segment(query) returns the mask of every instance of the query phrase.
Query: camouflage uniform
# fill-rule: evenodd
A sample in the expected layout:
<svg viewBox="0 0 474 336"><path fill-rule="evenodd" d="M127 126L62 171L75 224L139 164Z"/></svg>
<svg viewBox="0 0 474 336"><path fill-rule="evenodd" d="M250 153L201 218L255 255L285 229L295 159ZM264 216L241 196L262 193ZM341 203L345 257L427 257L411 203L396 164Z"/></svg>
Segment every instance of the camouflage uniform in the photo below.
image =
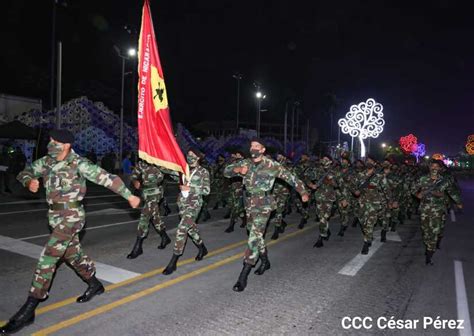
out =
<svg viewBox="0 0 474 336"><path fill-rule="evenodd" d="M375 174L372 178L367 171L361 174L360 173L358 184L361 185L370 177L370 181L365 189L359 190L361 193L359 200L360 212L360 219L364 238L364 242L371 243L373 239L373 230L375 225L379 220L383 221L385 216L384 212L387 207L387 204L391 198L388 183L386 177L382 172L376 171L371 175Z"/></svg>
<svg viewBox="0 0 474 336"><path fill-rule="evenodd" d="M348 167L344 167L336 174L337 184L339 188L337 203L340 216L340 220L343 231L347 228L350 218L354 210L354 206L356 199L353 194L355 190L354 181L354 172Z"/></svg>
<svg viewBox="0 0 474 336"><path fill-rule="evenodd" d="M261 254L266 254L266 247L264 239L264 233L271 214L276 208L276 202L271 192L276 178L283 180L293 187L302 195L307 194L304 184L296 176L283 166L277 162L264 156L261 162L255 163L250 159L246 159L236 163L227 166L224 171L224 176L229 178L235 176L242 176L246 192L245 199L245 204L248 227L250 227L250 231L248 241L248 245L244 255L244 263L251 265L255 265ZM245 175L237 174L232 170L239 167L247 167L248 171Z"/></svg>
<svg viewBox="0 0 474 336"><path fill-rule="evenodd" d="M225 166L225 162L219 162L215 167L213 174L211 189L215 197L215 204L214 209L217 209L220 203L222 203L222 207L226 207L226 197L225 186L226 182L224 178L223 173Z"/></svg>
<svg viewBox="0 0 474 336"><path fill-rule="evenodd" d="M244 218L245 214L245 210L243 202L243 187L242 178L237 176L235 176L230 179L229 206L230 208L230 215L231 221L235 221L238 218ZM228 164L232 164L241 161L241 159L237 160L234 160Z"/></svg>
<svg viewBox="0 0 474 336"><path fill-rule="evenodd" d="M423 239L427 252L435 252L437 241L442 228L443 215L446 211L446 197L450 197L456 204L461 204L460 194L454 191L450 184L449 180L444 179L439 175L436 180L432 179L430 175L426 175L421 177L413 186L412 191L414 195L420 195L421 197L420 209L421 215L421 226ZM431 193L426 192L432 188L433 188Z"/></svg>
<svg viewBox="0 0 474 336"><path fill-rule="evenodd" d="M320 236L323 238L327 238L329 233L329 222L333 205L337 198L337 192L336 188L338 187L335 174L331 171L331 167L325 166L327 167L315 168L310 168L305 171L305 179L309 185L309 183L316 183L322 179L320 186L315 190L314 195L316 203L316 212L319 219L319 226ZM329 166L331 163L329 160Z"/></svg>
<svg viewBox="0 0 474 336"><path fill-rule="evenodd" d="M95 266L91 259L84 254L79 239L79 234L85 223L85 212L83 206L72 202L82 202L86 192L86 179L90 181L108 188L128 200L132 193L127 189L121 179L117 176L110 174L88 160L71 151L64 160L58 161L49 156L45 156L35 161L23 171L18 174L17 178L25 187L33 179L42 177L46 193L46 199L51 209L48 211L49 224L52 231L38 262L29 295L40 300L46 298L59 261L64 260L72 267L81 278L88 281L95 273ZM59 205L68 205L71 207L64 210L51 210Z"/></svg>
<svg viewBox="0 0 474 336"><path fill-rule="evenodd" d="M391 191L392 202L396 202L398 206L389 208L386 214L386 218L383 223L383 230L387 231L391 228L391 231L395 231L399 223L400 211L400 203L402 198L403 188L403 181L401 177L395 172L391 171L386 177L388 185Z"/></svg>
<svg viewBox="0 0 474 336"><path fill-rule="evenodd" d="M166 230L165 224L160 217L159 209L160 209L159 205L163 197L163 182L165 174L176 176L177 180L178 173L167 169L150 164L144 161L139 161L132 173L131 177L131 181L139 181L141 185L144 202L144 206L142 210L137 230L137 237L144 238L148 235L149 229L150 221L151 219L156 230L158 232Z"/></svg>
<svg viewBox="0 0 474 336"><path fill-rule="evenodd" d="M179 256L183 254L188 234L196 245L202 245L202 241L197 226L196 221L203 205L203 196L210 194L210 181L209 172L201 166L191 168L191 178L189 184L190 189L189 194L186 198L180 192L178 199L179 212L181 219L176 232L176 239L174 247L174 254Z"/></svg>
<svg viewBox="0 0 474 336"><path fill-rule="evenodd" d="M293 199L296 205L297 209L300 213L302 217L302 221L303 225L304 225L309 217L309 202L305 204L300 200L302 199L298 196L300 195L293 194ZM301 161L294 167L293 171L294 173L299 179L304 180L305 178L305 171L310 167L310 163L309 160L304 160L306 161Z"/></svg>

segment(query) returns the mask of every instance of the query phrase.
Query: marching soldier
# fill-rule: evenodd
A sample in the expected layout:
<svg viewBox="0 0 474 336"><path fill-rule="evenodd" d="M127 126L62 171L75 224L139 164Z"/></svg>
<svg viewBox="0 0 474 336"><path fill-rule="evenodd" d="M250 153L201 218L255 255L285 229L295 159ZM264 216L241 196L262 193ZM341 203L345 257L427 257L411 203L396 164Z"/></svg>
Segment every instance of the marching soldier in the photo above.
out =
<svg viewBox="0 0 474 336"><path fill-rule="evenodd" d="M86 192L86 180L106 187L126 199L133 208L137 208L140 202L139 198L131 194L119 177L108 173L88 160L76 154L71 147L75 137L67 130L52 130L50 134L50 140L47 155L35 161L31 165L17 175L17 179L32 192L37 192L39 188L39 178L42 177L46 193L46 199L49 206L48 217L50 227L52 232L42 252L36 268L27 301L0 331L1 334L13 333L34 322L36 308L41 301L46 299L59 262L65 260L88 285L87 289L84 294L77 298L77 302L85 302L104 292L104 288L101 282L95 277L96 271L94 263L84 252L80 243L79 234L85 223L85 213L82 201Z"/></svg>
<svg viewBox="0 0 474 336"><path fill-rule="evenodd" d="M177 261L184 252L185 247L188 235L199 250L195 260L200 261L209 253L202 240L196 222L203 204L203 196L210 194L210 181L209 172L198 163L203 156L199 150L192 148L187 153L186 159L191 169L189 181L180 186L181 192L178 197L178 202L180 217L181 219L177 229L173 255L169 263L162 273L168 275L174 272L177 267Z"/></svg>
<svg viewBox="0 0 474 336"><path fill-rule="evenodd" d="M244 255L244 265L237 282L232 289L239 292L244 290L247 284L248 275L259 259L261 260L260 266L254 273L261 276L266 270L270 269L270 264L264 238L264 233L271 214L276 208L275 200L271 193L272 188L276 178L282 179L295 189L301 196L303 202L307 202L309 198L309 194L305 188L304 183L286 168L277 162L265 156L265 147L263 141L255 137L251 142L250 150L251 158L227 166L224 171L224 176L229 178L235 176L242 176L245 189L245 204L247 220L247 225L250 229L247 248Z"/></svg>
<svg viewBox="0 0 474 336"><path fill-rule="evenodd" d="M143 253L142 245L144 240L147 236L149 231L150 221L152 221L155 229L161 237L161 242L157 249L164 249L171 241L166 232L166 225L160 217L160 203L163 198L163 183L165 175L175 176L177 181L178 173L167 169L150 164L143 160L140 160L132 172L130 179L135 189L142 189L142 193L144 201L144 206L141 213L137 229L137 236L135 244L132 250L127 256L128 260L136 258Z"/></svg>
<svg viewBox="0 0 474 336"><path fill-rule="evenodd" d="M440 172L444 164L437 160L433 160L430 165L429 175L422 176L413 186L412 193L420 200L421 222L422 236L425 247L425 262L428 266L433 264L432 259L436 249L436 245L442 228L443 216L446 211L446 197L450 197L456 204L459 209L463 208L460 196L450 185L449 181L442 176Z"/></svg>
<svg viewBox="0 0 474 336"><path fill-rule="evenodd" d="M243 190L242 177L236 176L231 178L230 185L229 199L230 215L230 222L228 228L224 231L227 233L233 232L235 224L239 217L242 221L241 227L246 227L246 221L245 210L243 204ZM244 159L244 154L240 151L234 151L231 155L231 160L230 164L238 162Z"/></svg>
<svg viewBox="0 0 474 336"><path fill-rule="evenodd" d="M294 195L295 197L295 201L297 210L301 215L302 217L298 226L299 229L303 229L309 217L309 203L305 203L301 202L301 200L298 195ZM297 177L301 180L305 180L305 171L309 168L311 164L309 156L306 154L302 154L301 158L294 168L294 171Z"/></svg>
<svg viewBox="0 0 474 336"><path fill-rule="evenodd" d="M276 209L272 216L271 221L274 225L274 232L271 238L273 240L279 239L279 234L284 232L285 228L287 225L283 218L291 191L288 184L281 179L277 179L275 182L272 193L275 199L276 205ZM288 169L287 161L286 157L282 154L277 154L277 162L283 166Z"/></svg>

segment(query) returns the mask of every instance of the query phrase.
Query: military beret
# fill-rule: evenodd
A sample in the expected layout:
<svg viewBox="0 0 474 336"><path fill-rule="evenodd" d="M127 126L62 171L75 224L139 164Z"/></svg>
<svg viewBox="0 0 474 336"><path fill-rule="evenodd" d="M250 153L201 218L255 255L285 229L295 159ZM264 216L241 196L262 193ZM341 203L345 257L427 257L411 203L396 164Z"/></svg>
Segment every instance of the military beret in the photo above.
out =
<svg viewBox="0 0 474 336"><path fill-rule="evenodd" d="M265 143L264 142L261 138L257 137L252 137L254 138L251 138L250 142L256 142L260 144L265 147Z"/></svg>
<svg viewBox="0 0 474 336"><path fill-rule="evenodd" d="M70 131L62 129L53 129L55 130L51 130L49 134L51 138L58 142L66 144L66 143L73 144L75 139L74 140L74 136Z"/></svg>
<svg viewBox="0 0 474 336"><path fill-rule="evenodd" d="M195 147L190 147L188 151L188 152L192 152L193 153L198 157L202 159L204 156L204 155L200 150Z"/></svg>

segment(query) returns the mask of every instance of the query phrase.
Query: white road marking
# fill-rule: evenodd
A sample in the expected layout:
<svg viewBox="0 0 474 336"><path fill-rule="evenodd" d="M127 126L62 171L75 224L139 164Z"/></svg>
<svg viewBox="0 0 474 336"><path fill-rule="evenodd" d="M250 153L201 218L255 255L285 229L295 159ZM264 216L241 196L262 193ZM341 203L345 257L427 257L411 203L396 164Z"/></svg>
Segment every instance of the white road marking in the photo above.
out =
<svg viewBox="0 0 474 336"><path fill-rule="evenodd" d="M344 275L351 276L355 276L358 272L367 262L375 253L382 245L384 243L374 240L371 247L369 248L369 252L366 256L359 253L341 269L338 273Z"/></svg>
<svg viewBox="0 0 474 336"><path fill-rule="evenodd" d="M450 212L451 222L454 222L452 223L456 222L456 218L455 211L452 209L450 209L449 212Z"/></svg>
<svg viewBox="0 0 474 336"><path fill-rule="evenodd" d="M463 266L461 261L454 260L455 276L456 297L457 305L457 310L458 320L464 320L464 329L459 329L459 336L469 336L473 335L472 332L470 318L467 296L463 272Z"/></svg>
<svg viewBox="0 0 474 336"><path fill-rule="evenodd" d="M4 236L0 236L0 249L15 253L35 259L38 259L43 250L42 246L37 245L8 237ZM94 262L96 266L97 271L96 276L100 279L112 283L117 283L140 275L140 274L116 267L98 262Z"/></svg>
<svg viewBox="0 0 474 336"><path fill-rule="evenodd" d="M374 234L374 239L367 255L358 254L341 269L338 273L344 275L351 276L355 276L358 272L369 260L382 245L386 243L380 243L380 231L376 231ZM402 241L400 237L397 232L387 232L387 240L398 242Z"/></svg>

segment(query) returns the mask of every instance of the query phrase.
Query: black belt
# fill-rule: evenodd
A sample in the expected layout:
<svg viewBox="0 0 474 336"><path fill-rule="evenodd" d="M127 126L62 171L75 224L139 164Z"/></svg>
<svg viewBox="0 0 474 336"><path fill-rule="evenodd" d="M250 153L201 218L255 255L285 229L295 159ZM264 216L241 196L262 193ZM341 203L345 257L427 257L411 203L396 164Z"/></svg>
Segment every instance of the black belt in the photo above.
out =
<svg viewBox="0 0 474 336"><path fill-rule="evenodd" d="M246 196L249 197L259 197L263 196L265 197L271 195L271 192L267 191L263 192L257 193L252 193L246 192Z"/></svg>
<svg viewBox="0 0 474 336"><path fill-rule="evenodd" d="M60 203L54 203L49 205L49 209L55 211L61 210L74 209L82 207L82 202L78 201L70 201L72 202Z"/></svg>

